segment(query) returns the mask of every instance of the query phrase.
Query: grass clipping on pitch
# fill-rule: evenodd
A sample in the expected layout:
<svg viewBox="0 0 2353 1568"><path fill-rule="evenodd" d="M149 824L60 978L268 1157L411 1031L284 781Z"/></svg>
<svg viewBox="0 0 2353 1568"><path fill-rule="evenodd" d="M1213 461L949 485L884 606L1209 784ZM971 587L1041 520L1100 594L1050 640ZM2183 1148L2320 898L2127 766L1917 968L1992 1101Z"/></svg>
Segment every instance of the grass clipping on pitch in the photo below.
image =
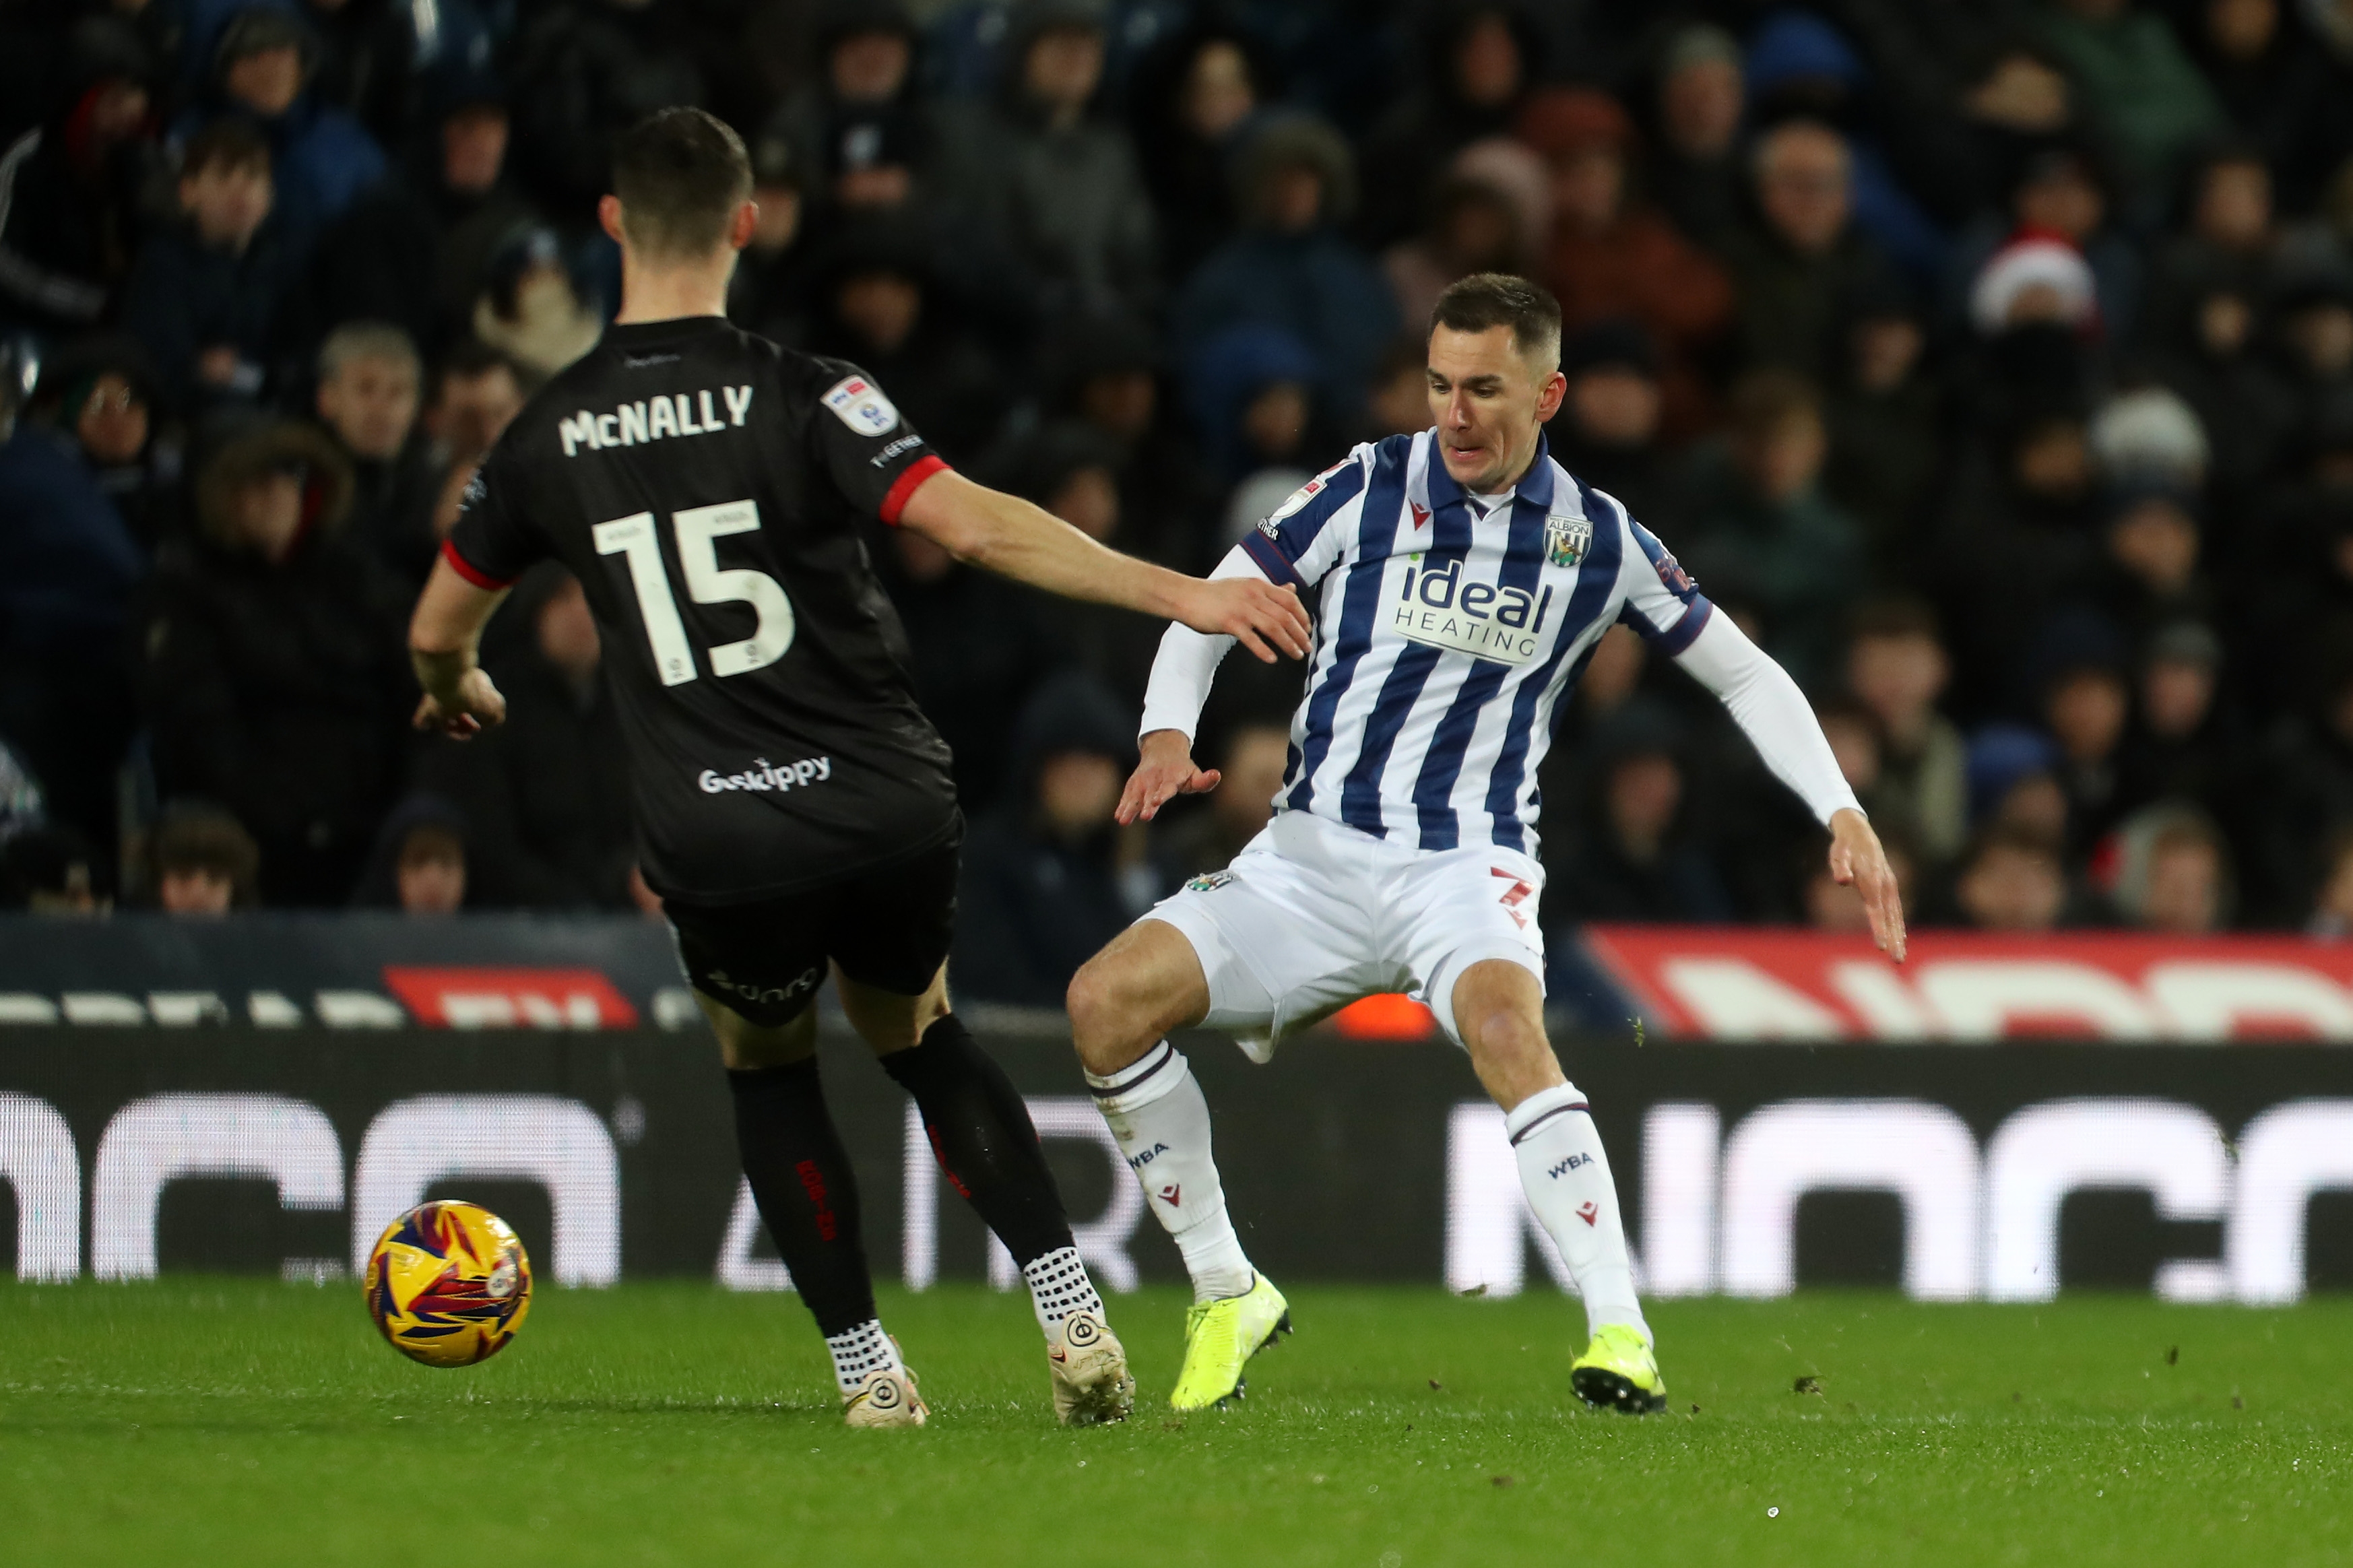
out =
<svg viewBox="0 0 2353 1568"><path fill-rule="evenodd" d="M1052 1426L1042 1357L1026 1300L963 1286L882 1300L934 1412L922 1434L851 1434L839 1426L821 1347L797 1302L681 1283L542 1293L517 1344L481 1368L438 1373L405 1363L374 1335L353 1286L170 1278L146 1286L0 1287L0 1561L101 1563L491 1563L1048 1564L1798 1563L2313 1563L2353 1562L2353 1301L2263 1312L2087 1295L2037 1307L1919 1306L1885 1294L1812 1294L1771 1303L1667 1302L1656 1309L1671 1412L1641 1420L1584 1411L1567 1393L1582 1314L1556 1295L1471 1301L1421 1289L1293 1289L1299 1335L1257 1361L1240 1408L1178 1419L1164 1405L1179 1357L1183 1297L1159 1289L1112 1302L1144 1390L1136 1418L1120 1428L1067 1433Z"/></svg>

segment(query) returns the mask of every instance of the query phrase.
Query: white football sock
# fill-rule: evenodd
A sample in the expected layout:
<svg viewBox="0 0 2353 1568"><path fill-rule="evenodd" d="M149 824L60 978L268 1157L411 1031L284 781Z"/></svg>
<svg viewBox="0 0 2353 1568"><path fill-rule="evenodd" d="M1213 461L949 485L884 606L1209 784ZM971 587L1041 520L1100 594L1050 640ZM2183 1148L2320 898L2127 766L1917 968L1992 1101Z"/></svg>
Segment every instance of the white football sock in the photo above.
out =
<svg viewBox="0 0 2353 1568"><path fill-rule="evenodd" d="M903 1366L896 1346L876 1320L869 1320L840 1334L826 1336L842 1397L849 1397L867 1376L879 1368Z"/></svg>
<svg viewBox="0 0 2353 1568"><path fill-rule="evenodd" d="M1527 1098L1507 1114L1506 1125L1530 1207L1559 1250L1582 1297L1591 1331L1606 1324L1629 1324L1650 1335L1635 1291L1623 1223L1609 1166L1582 1094L1566 1083Z"/></svg>
<svg viewBox="0 0 2353 1568"><path fill-rule="evenodd" d="M1099 1321L1106 1320L1105 1309L1074 1246L1047 1253L1025 1267L1023 1272L1031 1295L1033 1310L1041 1330L1052 1340L1056 1332L1055 1325L1074 1312L1090 1312Z"/></svg>
<svg viewBox="0 0 2353 1568"><path fill-rule="evenodd" d="M1149 1207L1177 1245L1192 1279L1197 1302L1245 1294L1256 1278L1229 1217L1212 1153L1209 1111L1185 1058L1164 1039L1133 1065L1110 1078L1085 1075L1107 1124L1144 1189Z"/></svg>

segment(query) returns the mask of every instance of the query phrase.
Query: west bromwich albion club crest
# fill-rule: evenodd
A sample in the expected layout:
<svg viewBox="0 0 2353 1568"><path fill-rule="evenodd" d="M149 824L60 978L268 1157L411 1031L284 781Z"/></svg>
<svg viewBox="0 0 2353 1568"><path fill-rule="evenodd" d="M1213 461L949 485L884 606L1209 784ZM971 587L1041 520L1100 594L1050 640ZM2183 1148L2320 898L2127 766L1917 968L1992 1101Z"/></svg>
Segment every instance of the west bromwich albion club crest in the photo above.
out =
<svg viewBox="0 0 2353 1568"><path fill-rule="evenodd" d="M1591 542L1592 526L1589 521L1563 514L1551 514L1546 519L1546 542L1547 558L1554 566L1565 568L1573 567L1580 563Z"/></svg>

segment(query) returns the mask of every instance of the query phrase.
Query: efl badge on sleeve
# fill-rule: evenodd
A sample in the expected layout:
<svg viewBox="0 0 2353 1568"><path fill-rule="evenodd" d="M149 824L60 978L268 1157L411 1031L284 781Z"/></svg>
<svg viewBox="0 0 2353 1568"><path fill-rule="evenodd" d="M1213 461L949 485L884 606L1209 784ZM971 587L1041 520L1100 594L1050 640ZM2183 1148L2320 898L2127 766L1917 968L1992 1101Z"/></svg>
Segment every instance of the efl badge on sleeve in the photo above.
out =
<svg viewBox="0 0 2353 1568"><path fill-rule="evenodd" d="M878 437L887 434L899 424L898 410L880 390L862 377L852 375L837 383L823 395L822 402L846 426L862 437Z"/></svg>
<svg viewBox="0 0 2353 1568"><path fill-rule="evenodd" d="M1546 519L1546 542L1547 558L1552 565L1563 568L1575 567L1580 563L1591 542L1592 526L1589 521L1563 514L1551 514Z"/></svg>

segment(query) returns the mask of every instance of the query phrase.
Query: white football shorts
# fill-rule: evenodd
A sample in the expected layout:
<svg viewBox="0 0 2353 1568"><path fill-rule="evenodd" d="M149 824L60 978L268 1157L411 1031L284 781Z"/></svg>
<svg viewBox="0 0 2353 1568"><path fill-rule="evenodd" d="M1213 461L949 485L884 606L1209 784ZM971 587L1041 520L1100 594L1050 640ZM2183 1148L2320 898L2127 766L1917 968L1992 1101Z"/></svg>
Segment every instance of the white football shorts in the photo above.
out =
<svg viewBox="0 0 2353 1568"><path fill-rule="evenodd" d="M1403 992L1430 1006L1449 1038L1462 1044L1451 1001L1454 985L1468 966L1492 958L1519 963L1544 984L1545 962L1538 911L1545 874L1537 862L1517 850L1489 845L1431 853L1395 844L1309 813L1282 811L1222 871L1198 877L1141 918L1165 922L1187 936L1204 969L1211 999L1204 1026L1231 1035L1253 1060L1267 1061L1282 1037L1367 994Z"/></svg>

